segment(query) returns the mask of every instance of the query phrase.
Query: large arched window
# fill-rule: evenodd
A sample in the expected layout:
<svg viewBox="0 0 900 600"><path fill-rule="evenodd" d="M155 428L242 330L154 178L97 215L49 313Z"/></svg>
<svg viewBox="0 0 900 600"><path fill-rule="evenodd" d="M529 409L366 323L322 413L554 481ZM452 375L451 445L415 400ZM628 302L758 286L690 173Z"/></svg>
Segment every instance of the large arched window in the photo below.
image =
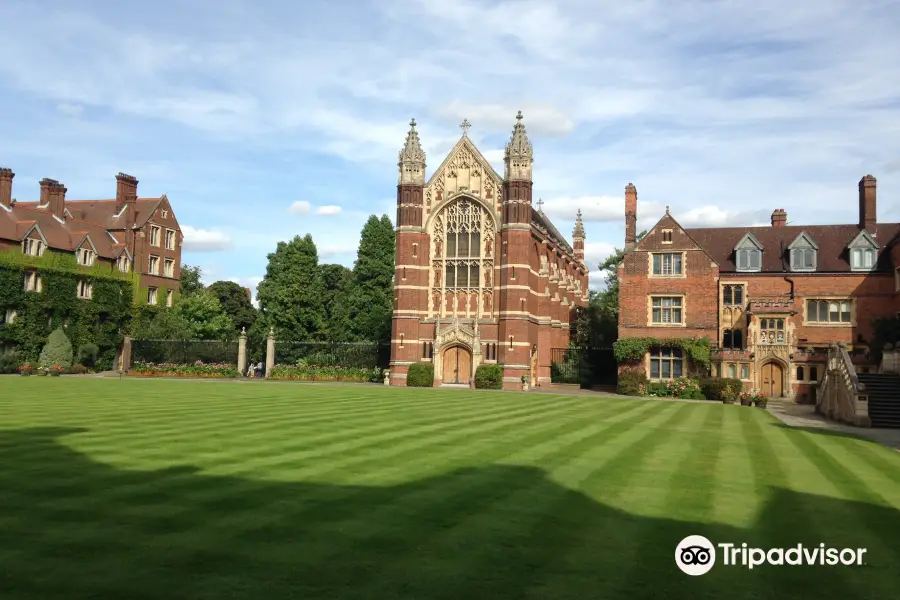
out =
<svg viewBox="0 0 900 600"><path fill-rule="evenodd" d="M479 203L463 197L443 208L435 218L432 230L432 263L433 275L431 279L433 294L443 299L448 291L456 295L475 296L472 303L467 302L463 305L475 308L465 313L480 311L483 304L480 300L482 292L493 288L494 225L491 216ZM454 303L450 310L442 311L433 307L431 311L444 315L458 314L455 310L458 305ZM440 300L438 305L445 305Z"/></svg>

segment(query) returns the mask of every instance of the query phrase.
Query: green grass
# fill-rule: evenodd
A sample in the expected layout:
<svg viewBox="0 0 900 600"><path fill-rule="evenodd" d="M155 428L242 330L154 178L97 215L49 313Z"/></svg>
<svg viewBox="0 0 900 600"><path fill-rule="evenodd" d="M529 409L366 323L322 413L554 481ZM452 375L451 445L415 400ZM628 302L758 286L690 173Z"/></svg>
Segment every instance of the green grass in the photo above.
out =
<svg viewBox="0 0 900 600"><path fill-rule="evenodd" d="M547 599L896 598L900 578L900 454L857 438L788 429L760 409L724 405L552 395L293 384L0 377L0 598L150 598ZM868 548L864 567L722 567L692 579L674 566L675 545L688 534L764 547L824 544Z"/></svg>

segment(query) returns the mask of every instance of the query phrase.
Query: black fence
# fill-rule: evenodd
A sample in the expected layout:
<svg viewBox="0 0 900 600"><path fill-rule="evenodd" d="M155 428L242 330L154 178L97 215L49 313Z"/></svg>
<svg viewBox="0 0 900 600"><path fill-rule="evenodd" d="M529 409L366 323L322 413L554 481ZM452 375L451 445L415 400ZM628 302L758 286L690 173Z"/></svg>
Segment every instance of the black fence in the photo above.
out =
<svg viewBox="0 0 900 600"><path fill-rule="evenodd" d="M390 344L385 342L381 343L371 342L284 342L276 341L275 364L280 365L296 365L302 361L308 366L328 367L363 368L368 369L376 367L387 370L390 360Z"/></svg>
<svg viewBox="0 0 900 600"><path fill-rule="evenodd" d="M193 364L200 360L203 364L218 363L237 364L239 343L235 341L177 340L132 340L131 360L132 364L137 363L170 364Z"/></svg>
<svg viewBox="0 0 900 600"><path fill-rule="evenodd" d="M586 348L555 348L551 350L551 383L577 384L585 388L597 386L615 386L617 382L617 375L618 367L612 348L602 348L588 347Z"/></svg>

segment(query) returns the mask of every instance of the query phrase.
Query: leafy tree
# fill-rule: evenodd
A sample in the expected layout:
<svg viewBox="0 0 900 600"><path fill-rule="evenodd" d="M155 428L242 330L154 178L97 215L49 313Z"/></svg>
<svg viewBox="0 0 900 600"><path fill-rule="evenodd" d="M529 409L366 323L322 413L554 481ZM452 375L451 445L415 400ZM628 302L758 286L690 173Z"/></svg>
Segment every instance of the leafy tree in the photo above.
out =
<svg viewBox="0 0 900 600"><path fill-rule="evenodd" d="M343 341L349 338L351 330L351 325L345 300L352 281L352 271L343 265L335 264L322 265L321 270L325 292L323 299L325 314L327 336L329 340Z"/></svg>
<svg viewBox="0 0 900 600"><path fill-rule="evenodd" d="M371 215L362 230L357 260L355 261L350 289L347 298L347 309L352 333L357 339L376 341L389 341L390 336L393 301L393 288L395 240L394 227L388 216L384 214L381 218Z"/></svg>
<svg viewBox="0 0 900 600"><path fill-rule="evenodd" d="M257 318L257 311L254 307L245 288L232 281L217 281L208 286L206 291L218 299L225 314L229 316L234 325L235 331L239 333L243 329L250 330Z"/></svg>
<svg viewBox="0 0 900 600"><path fill-rule="evenodd" d="M146 306L139 310L132 324L131 330L133 338L139 340L182 340L191 338L190 327L185 321L180 312L172 308Z"/></svg>
<svg viewBox="0 0 900 600"><path fill-rule="evenodd" d="M183 298L175 308L186 325L189 335L188 339L208 340L219 339L229 339L235 337L234 325L230 317L225 314L216 296L206 291Z"/></svg>
<svg viewBox="0 0 900 600"><path fill-rule="evenodd" d="M193 266L185 264L181 268L180 291L182 297L187 297L202 292L204 287L201 281L202 272L199 266Z"/></svg>
<svg viewBox="0 0 900 600"><path fill-rule="evenodd" d="M590 292L588 306L580 310L576 318L576 343L580 346L608 347L617 340L618 332L619 297L619 283L616 271L619 264L623 261L625 253L624 249L615 248L613 253L600 263L598 268L604 275L604 289ZM646 229L637 236L637 241L641 240L647 233Z"/></svg>
<svg viewBox="0 0 900 600"><path fill-rule="evenodd" d="M40 354L39 363L40 367L49 367L57 365L65 369L72 367L73 353L72 344L61 327L54 330L50 335Z"/></svg>
<svg viewBox="0 0 900 600"><path fill-rule="evenodd" d="M266 275L258 287L258 300L265 321L253 329L256 335L262 327L274 327L279 340L308 341L325 338L325 287L322 273L319 267L317 249L310 234L304 237L296 236L289 242L279 242L274 253L269 253Z"/></svg>

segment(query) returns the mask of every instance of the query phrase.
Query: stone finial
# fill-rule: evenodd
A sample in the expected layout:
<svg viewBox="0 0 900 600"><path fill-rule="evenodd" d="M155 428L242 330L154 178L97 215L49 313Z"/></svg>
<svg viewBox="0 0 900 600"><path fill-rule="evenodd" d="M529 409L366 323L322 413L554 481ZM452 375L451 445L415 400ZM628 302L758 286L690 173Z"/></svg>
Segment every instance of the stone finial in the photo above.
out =
<svg viewBox="0 0 900 600"><path fill-rule="evenodd" d="M244 337L246 337L246 328L242 326L241 332L241 336Z"/></svg>
<svg viewBox="0 0 900 600"><path fill-rule="evenodd" d="M403 149L399 152L399 160L398 165L400 173L399 178L399 184L424 185L426 156L421 146L418 134L416 130L416 122L414 118L410 122L410 129L407 135Z"/></svg>
<svg viewBox="0 0 900 600"><path fill-rule="evenodd" d="M575 227L573 231L573 238L579 238L583 239L585 237L585 233L583 225L582 214L581 209L577 209Z"/></svg>
<svg viewBox="0 0 900 600"><path fill-rule="evenodd" d="M514 128L509 142L506 146L504 155L505 175L506 180L531 180L533 157L533 147L528 138L522 119L522 112L518 111Z"/></svg>
<svg viewBox="0 0 900 600"><path fill-rule="evenodd" d="M274 327L270 327L269 334L268 332L268 337L273 338L274 338Z"/></svg>

